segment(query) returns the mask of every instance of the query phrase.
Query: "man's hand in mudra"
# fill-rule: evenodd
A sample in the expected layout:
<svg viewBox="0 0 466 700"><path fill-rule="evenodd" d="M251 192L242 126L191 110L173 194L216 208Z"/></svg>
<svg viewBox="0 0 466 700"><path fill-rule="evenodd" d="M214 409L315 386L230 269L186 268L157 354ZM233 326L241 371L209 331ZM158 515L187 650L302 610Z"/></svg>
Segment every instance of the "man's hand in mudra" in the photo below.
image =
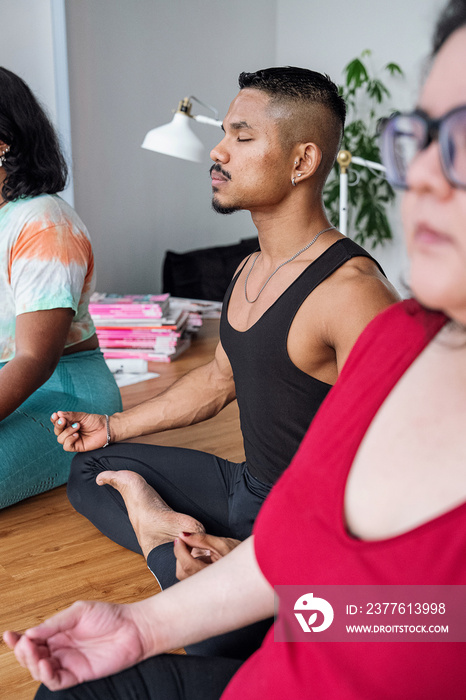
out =
<svg viewBox="0 0 466 700"><path fill-rule="evenodd" d="M177 561L176 568L176 577L180 580L186 579L221 558L227 554L240 544L240 540L230 538L218 537L202 533L181 533L174 543L174 550Z"/></svg>

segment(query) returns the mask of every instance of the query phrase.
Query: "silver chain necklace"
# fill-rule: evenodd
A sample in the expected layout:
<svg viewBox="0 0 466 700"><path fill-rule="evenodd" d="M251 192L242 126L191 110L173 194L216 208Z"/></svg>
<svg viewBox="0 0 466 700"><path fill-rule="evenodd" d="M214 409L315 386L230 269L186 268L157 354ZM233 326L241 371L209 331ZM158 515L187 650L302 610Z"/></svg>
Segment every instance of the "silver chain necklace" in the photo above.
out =
<svg viewBox="0 0 466 700"><path fill-rule="evenodd" d="M257 260L261 253L260 251L254 259L252 264L247 274L244 285L244 293L246 301L251 304L257 301L257 300L268 283L271 279L278 271L282 267L292 261L313 245L320 235L335 228L333 225L318 232L310 242L290 258L279 265L269 276L254 299L250 300L247 294L247 283L250 275Z"/></svg>

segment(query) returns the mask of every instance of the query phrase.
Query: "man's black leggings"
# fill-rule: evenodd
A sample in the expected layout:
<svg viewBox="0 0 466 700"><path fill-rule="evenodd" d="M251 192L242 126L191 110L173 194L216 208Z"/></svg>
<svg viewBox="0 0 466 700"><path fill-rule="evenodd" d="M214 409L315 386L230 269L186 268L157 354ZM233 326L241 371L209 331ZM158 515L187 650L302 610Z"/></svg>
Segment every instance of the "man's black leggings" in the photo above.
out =
<svg viewBox="0 0 466 700"><path fill-rule="evenodd" d="M184 448L164 447L133 443L115 443L106 448L76 455L72 463L68 487L68 497L75 509L86 517L105 535L122 546L135 552L142 553L127 513L124 501L119 492L109 485L97 486L96 481L97 474L106 470L128 470L139 473L173 510L192 516L201 522L209 534L243 540L249 536L259 510L271 487L250 475L245 463L233 463L210 454ZM188 653L245 659L259 647L272 620L268 620L228 634L219 636L187 648ZM176 564L172 542L154 548L148 555L147 563L163 590L177 582L175 574Z"/></svg>

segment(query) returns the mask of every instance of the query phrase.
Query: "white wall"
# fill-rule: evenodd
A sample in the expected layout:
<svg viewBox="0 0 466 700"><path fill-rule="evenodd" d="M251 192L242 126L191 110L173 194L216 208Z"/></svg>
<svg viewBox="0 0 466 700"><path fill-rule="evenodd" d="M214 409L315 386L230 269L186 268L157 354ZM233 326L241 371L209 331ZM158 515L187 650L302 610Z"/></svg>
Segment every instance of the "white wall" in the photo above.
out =
<svg viewBox="0 0 466 700"><path fill-rule="evenodd" d="M53 49L51 0L1 0L1 15L2 29L0 43L0 64L22 77L46 107L52 119L56 121L56 105L54 60Z"/></svg>
<svg viewBox="0 0 466 700"><path fill-rule="evenodd" d="M237 76L243 70L254 70L272 65L275 58L275 0L188 0L79 0L66 0L67 15L76 208L90 230L96 255L98 288L109 291L137 293L159 291L162 261L166 248L179 251L236 241L256 234L247 212L224 216L213 213L210 206L209 151L221 138L220 129L195 123L194 129L208 147L204 164L195 164L143 150L140 145L147 131L170 120L179 100L190 94L217 107L222 118L237 91ZM196 113L209 113L198 108Z"/></svg>
<svg viewBox="0 0 466 700"><path fill-rule="evenodd" d="M344 65L366 48L372 49L375 69L392 60L400 63L407 75L406 83L393 89L393 106L405 108L414 103L434 22L444 0L393 0L389 3L358 0L234 0L46 0L1 0L2 17L1 64L22 76L47 107L66 142L57 95L57 42L53 43L53 13L65 1L67 22L76 207L90 230L95 246L99 289L121 292L147 292L160 290L162 257L166 249L181 250L236 241L256 233L247 213L241 212L225 218L210 211L209 150L219 138L214 127L193 125L208 149L204 164L198 165L145 151L139 146L147 130L168 121L179 99L191 93L216 106L222 117L237 89L237 73L272 65L295 64L326 72L339 83ZM395 215L396 242L375 253L393 281L398 285L403 255L399 222Z"/></svg>
<svg viewBox="0 0 466 700"><path fill-rule="evenodd" d="M389 62L399 63L405 74L405 80L390 83L392 108L409 109L414 106L419 87L426 68L425 59L429 52L431 35L438 14L445 4L445 0L391 0L387 2L367 0L277 0L277 64L297 65L328 73L336 83L343 82L343 70L347 63L366 49L372 50L371 64L377 73ZM395 241L372 251L381 263L392 282L403 292L402 277L407 278L406 261L402 239L398 202L396 208L391 217Z"/></svg>

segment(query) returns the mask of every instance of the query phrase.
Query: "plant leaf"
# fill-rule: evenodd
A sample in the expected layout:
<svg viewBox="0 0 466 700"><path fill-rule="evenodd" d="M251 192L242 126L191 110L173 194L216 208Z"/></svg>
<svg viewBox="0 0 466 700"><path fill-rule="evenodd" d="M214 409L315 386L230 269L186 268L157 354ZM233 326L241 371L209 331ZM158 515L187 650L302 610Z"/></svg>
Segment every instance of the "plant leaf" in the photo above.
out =
<svg viewBox="0 0 466 700"><path fill-rule="evenodd" d="M345 99L349 116L342 141L342 148L349 150L353 154L370 161L380 162L380 152L378 143L377 126L383 108L385 114L392 112L384 104L390 96L390 90L381 78L372 74L365 59L373 54L367 49L358 57L349 62L344 70L345 83L339 86L339 93ZM353 176L349 178L348 199L348 231L356 241L373 247L391 239L392 235L386 209L395 198L394 190L378 171L373 171L365 167L353 166L349 171ZM328 212L329 219L334 222L339 219L339 166L335 164L324 190L324 204ZM390 62L383 68L383 74L391 78L396 78L405 74L397 63Z"/></svg>
<svg viewBox="0 0 466 700"><path fill-rule="evenodd" d="M389 72L391 76L400 75L400 76L404 76L404 72L398 64L391 62L392 63L388 63L385 67L385 70Z"/></svg>
<svg viewBox="0 0 466 700"><path fill-rule="evenodd" d="M345 68L346 74L346 80L348 87L358 88L365 82L369 79L369 77L366 68L359 58L352 60Z"/></svg>

